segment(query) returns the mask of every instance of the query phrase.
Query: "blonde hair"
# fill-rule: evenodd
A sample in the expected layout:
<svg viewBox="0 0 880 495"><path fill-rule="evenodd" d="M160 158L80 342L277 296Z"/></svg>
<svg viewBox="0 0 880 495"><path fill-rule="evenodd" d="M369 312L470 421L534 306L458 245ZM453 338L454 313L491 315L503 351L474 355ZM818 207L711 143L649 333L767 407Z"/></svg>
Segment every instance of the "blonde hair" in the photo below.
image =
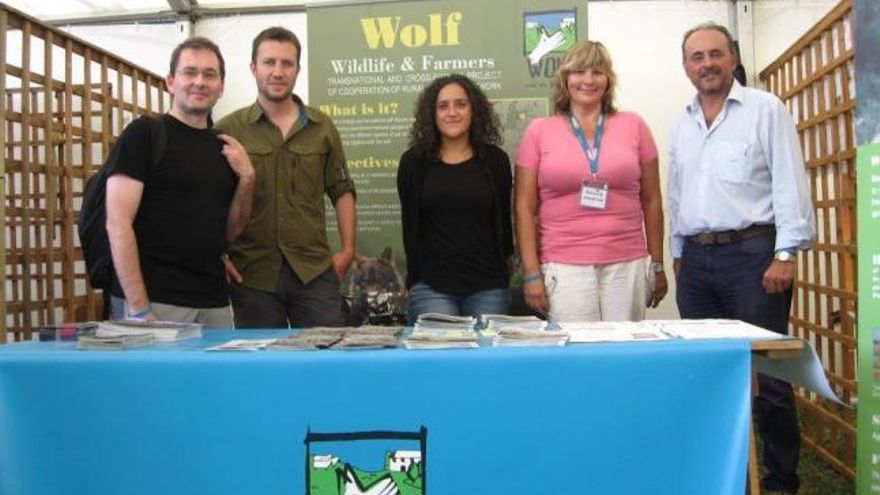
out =
<svg viewBox="0 0 880 495"><path fill-rule="evenodd" d="M609 52L601 42L584 40L576 43L566 52L554 77L552 85L552 98L556 113L567 113L570 109L570 96L567 86L568 76L572 73L588 69L597 69L603 72L607 77L607 87L602 99L602 111L610 115L617 111L615 96L617 77L613 69L611 58Z"/></svg>

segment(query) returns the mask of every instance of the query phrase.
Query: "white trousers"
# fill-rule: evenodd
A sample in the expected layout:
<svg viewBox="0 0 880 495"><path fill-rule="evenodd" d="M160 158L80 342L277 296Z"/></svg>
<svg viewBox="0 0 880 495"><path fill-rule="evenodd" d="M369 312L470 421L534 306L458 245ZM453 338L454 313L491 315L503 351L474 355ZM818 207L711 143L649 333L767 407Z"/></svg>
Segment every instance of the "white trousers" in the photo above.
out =
<svg viewBox="0 0 880 495"><path fill-rule="evenodd" d="M549 262L542 265L545 285L550 305L550 312L549 316L552 321L639 321L644 319L646 307L645 301L646 295L648 257L631 261L602 265L579 265Z"/></svg>

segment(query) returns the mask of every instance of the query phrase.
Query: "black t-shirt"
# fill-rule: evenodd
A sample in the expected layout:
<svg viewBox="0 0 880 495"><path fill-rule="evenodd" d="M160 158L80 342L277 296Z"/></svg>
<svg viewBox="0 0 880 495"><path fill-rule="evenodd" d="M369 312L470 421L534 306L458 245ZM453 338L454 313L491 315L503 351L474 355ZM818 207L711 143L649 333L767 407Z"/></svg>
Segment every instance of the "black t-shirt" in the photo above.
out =
<svg viewBox="0 0 880 495"><path fill-rule="evenodd" d="M227 247L226 232L227 218L237 179L221 152L222 144L213 130L192 128L168 114L161 116L167 129L167 144L161 160L152 171L152 142L149 123L139 118L125 129L111 155L112 174L121 173L144 183L143 194L134 225L142 274L150 301L193 307L220 307L228 304L228 284L221 258ZM117 278L112 289L114 295L124 297Z"/></svg>
<svg viewBox="0 0 880 495"><path fill-rule="evenodd" d="M423 255L421 270L424 282L437 291L457 294L506 287L506 273L500 261L503 257L498 253L494 240L494 208L492 184L487 172L475 158L456 165L437 163L430 165L426 173L421 198L420 213L423 226L421 230Z"/></svg>

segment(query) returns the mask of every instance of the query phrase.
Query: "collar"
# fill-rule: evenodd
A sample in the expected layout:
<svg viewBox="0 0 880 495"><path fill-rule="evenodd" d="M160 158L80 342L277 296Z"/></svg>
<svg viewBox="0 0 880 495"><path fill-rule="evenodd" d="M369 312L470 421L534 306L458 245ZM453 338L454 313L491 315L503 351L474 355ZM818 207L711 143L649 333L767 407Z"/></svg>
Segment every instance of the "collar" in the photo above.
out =
<svg viewBox="0 0 880 495"><path fill-rule="evenodd" d="M304 114L305 118L310 121L315 122L322 120L322 115L314 111L310 107L306 106L300 97L295 94L291 94L292 100L299 106L301 114L300 120ZM254 124L261 119L265 117L265 110L260 106L259 101L255 101L248 109L247 120L249 124Z"/></svg>
<svg viewBox="0 0 880 495"><path fill-rule="evenodd" d="M734 78L732 86L726 98L725 106L727 106L728 102L732 100L743 104L745 97L745 88ZM699 99L699 95L695 95L690 103L687 105L686 109L689 114L693 116L699 115L702 111Z"/></svg>

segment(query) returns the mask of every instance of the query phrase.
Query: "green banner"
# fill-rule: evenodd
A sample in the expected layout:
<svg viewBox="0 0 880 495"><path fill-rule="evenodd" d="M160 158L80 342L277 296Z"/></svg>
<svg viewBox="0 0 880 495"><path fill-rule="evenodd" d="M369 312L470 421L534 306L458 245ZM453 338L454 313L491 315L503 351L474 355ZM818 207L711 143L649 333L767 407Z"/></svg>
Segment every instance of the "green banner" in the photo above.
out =
<svg viewBox="0 0 880 495"><path fill-rule="evenodd" d="M332 116L341 134L348 163L358 191L358 252L375 257L386 247L393 248L399 270L404 269L399 203L396 188L396 173L400 155L407 149L414 104L421 90L436 77L452 73L463 73L481 85L494 103L504 129L504 147L512 157L520 136L531 118L548 115L550 83L563 54L574 42L587 36L586 2L569 0L514 1L500 0L437 1L431 0L309 8L308 12L309 82L310 103ZM331 222L328 231L336 230Z"/></svg>
<svg viewBox="0 0 880 495"><path fill-rule="evenodd" d="M857 437L858 453L857 469L859 481L859 494L880 493L880 143L859 146L857 171L858 183L858 326L859 330L858 357L859 368Z"/></svg>
<svg viewBox="0 0 880 495"><path fill-rule="evenodd" d="M880 494L880 59L872 48L880 42L880 3L875 0L855 0L856 64L856 85L857 93L856 132L859 146L857 150L858 272L858 385L857 440L857 491L861 494Z"/></svg>

